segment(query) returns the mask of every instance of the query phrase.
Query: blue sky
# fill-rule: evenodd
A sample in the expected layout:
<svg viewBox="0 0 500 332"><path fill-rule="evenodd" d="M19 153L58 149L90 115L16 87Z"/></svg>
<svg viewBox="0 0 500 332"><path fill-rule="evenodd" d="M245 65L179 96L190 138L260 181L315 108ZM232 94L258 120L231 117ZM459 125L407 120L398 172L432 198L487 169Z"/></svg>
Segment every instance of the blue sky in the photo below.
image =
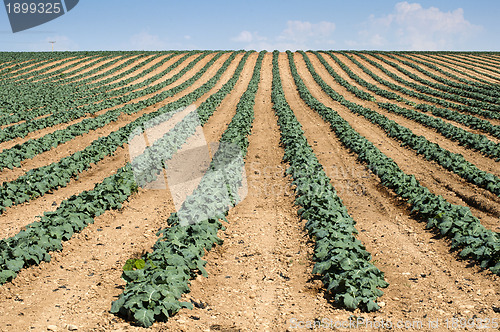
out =
<svg viewBox="0 0 500 332"><path fill-rule="evenodd" d="M55 50L144 50L195 49L253 49L258 50L337 49L420 50L471 50L500 51L500 1L486 0L399 1L371 0L334 1L320 0L316 1L280 0L225 1L219 0L206 1L150 0L80 0L79 4L71 11L52 21L22 32L12 33L4 6L0 7L0 51L47 51L51 49L50 40L56 40Z"/></svg>

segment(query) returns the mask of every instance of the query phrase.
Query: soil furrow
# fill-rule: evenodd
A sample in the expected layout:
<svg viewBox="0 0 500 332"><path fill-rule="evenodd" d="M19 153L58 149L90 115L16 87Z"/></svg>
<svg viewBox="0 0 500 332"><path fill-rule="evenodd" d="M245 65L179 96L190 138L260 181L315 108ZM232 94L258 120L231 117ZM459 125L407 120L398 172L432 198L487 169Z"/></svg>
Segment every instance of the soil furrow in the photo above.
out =
<svg viewBox="0 0 500 332"><path fill-rule="evenodd" d="M477 77L485 81L493 83L498 85L498 81L490 77L489 77L479 70L479 68L474 68L474 66L470 65L469 66L459 62L453 60L453 59L442 56L438 56L430 54L424 56L431 59L431 60L439 62L457 69L458 70L466 73L473 76L473 77ZM474 70L470 69L473 68Z"/></svg>
<svg viewBox="0 0 500 332"><path fill-rule="evenodd" d="M35 132L30 132L25 138L18 138L6 142L0 143L0 151L6 149L13 147L14 145L22 143L30 139L35 139L58 130L63 129L71 125L82 121L83 119L97 116L117 108L122 107L127 104L133 103L147 99L157 94L177 86L181 84L193 76L205 65L210 61L211 57L207 57L199 62L190 70L177 80L157 91L152 93L146 94L138 98L133 99L125 104L119 104L109 108L87 115L75 120L42 129ZM161 78L163 82L176 74L171 72L179 72L183 67L181 64L180 66ZM216 61L214 65L220 64L226 59L228 55L224 55ZM169 61L161 66L162 70L164 70L169 67ZM139 89L142 90L147 89L148 85ZM128 91L125 95L129 94L132 91Z"/></svg>
<svg viewBox="0 0 500 332"><path fill-rule="evenodd" d="M401 147L399 142L387 136L383 130L363 117L351 113L347 108L332 100L317 84L307 70L298 68L302 78L312 94L321 102L337 111L354 129L373 143L385 154L396 162L402 170L408 174L414 174L421 184L429 188L431 192L442 196L453 204L465 205L470 207L474 215L480 218L485 227L495 230L500 230L498 220L500 213L500 198L490 192L469 183L457 175L446 170L434 162L427 161L412 150ZM482 204L467 204L474 199ZM451 188L444 188L443 183L451 184ZM464 200L459 196L468 197L471 200Z"/></svg>
<svg viewBox="0 0 500 332"><path fill-rule="evenodd" d="M380 311L368 314L355 312L354 315L373 322L382 320L391 321L394 325L399 321L420 321L428 324L429 320L440 319L438 329L423 329L425 330L448 331L442 324L446 318L457 317L471 317L473 314L494 317L500 316L491 310L500 299L500 294L494 285L500 281L499 277L457 259L458 255L450 252L448 241L425 229L425 224L417 221L409 216L407 205L380 184L378 178L357 161L354 155L344 147L326 123L302 101L293 82L286 57L283 53L280 57L283 85L287 99L302 125L308 140L353 219L357 221L358 237L372 255L374 264L383 271L389 284L380 300L385 304ZM335 319L348 317L351 313L336 309L334 315ZM371 331L364 324L358 330Z"/></svg>
<svg viewBox="0 0 500 332"><path fill-rule="evenodd" d="M333 312L320 287L321 282L312 279L312 246L307 240L307 234L303 228L304 224L298 218L289 179L283 176L286 166L281 161L284 153L279 144L280 136L271 101L272 65L272 54L265 55L255 107L255 117L246 162L248 194L244 200L229 212L227 228L221 235L225 243L206 255L208 278L196 278L188 298L209 305L204 309L198 308L191 312L187 310L179 312L167 326L172 329L238 331L284 331L291 325L292 319L312 319L316 317L333 317Z"/></svg>
<svg viewBox="0 0 500 332"><path fill-rule="evenodd" d="M343 87L338 84L329 74L319 61L314 55L308 54L309 58L313 64L316 71L328 85L332 87L347 100L362 106L373 110L381 114L407 128L417 135L423 136L431 142L438 144L443 148L455 153L462 154L466 160L474 164L479 168L495 175L500 176L499 163L492 159L485 156L480 153L462 146L457 142L448 139L434 130L416 122L399 115L389 112L378 106L376 102L363 100L350 93ZM300 54L295 54L294 58L300 71L308 74L309 72L303 59ZM406 108L410 107L402 103L395 103L399 106ZM393 103L395 102L386 99L383 101ZM378 96L380 100L385 99Z"/></svg>
<svg viewBox="0 0 500 332"><path fill-rule="evenodd" d="M64 244L64 251L53 254L52 262L29 268L21 272L13 282L0 287L0 295L7 303L0 305L0 314L3 318L0 329L16 331L27 330L45 330L48 325L55 325L64 330L64 324L74 324L84 331L99 331L120 330L120 328L138 329L109 313L112 301L116 299L125 284L121 277L122 268L126 260L132 257L138 257L145 251L149 250L157 239L156 232L161 228L166 226L165 221L175 209L169 190L141 190L117 211L109 211L97 218L94 224L90 225ZM256 58L252 56L247 62L234 91L239 97L244 92L251 77ZM217 139L225 129L225 125L215 121L208 121L205 125L206 142L211 142ZM199 105L200 100L204 100L215 90L211 90L194 103ZM215 113L226 113L227 109L219 107ZM212 76L218 68L214 65L209 70ZM30 320L18 320L20 314L30 318ZM233 67L226 80L235 72ZM239 98L234 98L233 109ZM22 297L22 302L15 300Z"/></svg>
<svg viewBox="0 0 500 332"><path fill-rule="evenodd" d="M457 122L435 116L432 113L428 112L425 114L434 118L438 118L443 121L450 124L472 133L481 135L485 136L490 140L496 143L500 143L500 139L476 129L473 129L462 124ZM329 74L321 63L314 54L308 53L308 55L315 68L321 75L323 79L327 78L327 81L333 80L333 78L330 79L331 75ZM402 102L400 102L377 95L371 91L367 88L360 86L357 87L361 90L367 92L373 95L377 102L391 103L399 106L405 108L413 108ZM322 56L338 73L343 70L337 65L335 61L328 56ZM391 90L383 85L378 86L387 90ZM401 96L407 98L400 93L393 91L397 94ZM359 73L355 73L360 77L361 77L360 73L365 74L361 71ZM339 54L335 54L339 57L340 59ZM346 57L345 59L347 62L348 60ZM350 69L354 72L353 68Z"/></svg>
<svg viewBox="0 0 500 332"><path fill-rule="evenodd" d="M108 157L81 174L79 178L84 180L73 180L65 187L30 202L9 208L4 214L0 215L0 224L4 226L0 238L4 238L15 234L23 227L45 211L55 210L61 201L84 190L92 189L95 183L101 182L104 178L110 175L109 171L114 171L125 164L129 158L127 157L128 149L126 144L123 148L119 148L113 157ZM7 170L1 173L1 182L13 180L23 174L30 169L36 168L56 162L69 155L83 149L100 136L105 136L145 114L153 112L173 101L177 100L201 86L213 76L222 64L216 62L197 82L182 92L168 98L161 102L146 108L137 114L121 116L118 121L108 125L103 128L78 137L32 159L22 163L22 168L17 168L13 170ZM230 75L234 72L237 61L232 62L233 68ZM121 163L113 163L114 159Z"/></svg>

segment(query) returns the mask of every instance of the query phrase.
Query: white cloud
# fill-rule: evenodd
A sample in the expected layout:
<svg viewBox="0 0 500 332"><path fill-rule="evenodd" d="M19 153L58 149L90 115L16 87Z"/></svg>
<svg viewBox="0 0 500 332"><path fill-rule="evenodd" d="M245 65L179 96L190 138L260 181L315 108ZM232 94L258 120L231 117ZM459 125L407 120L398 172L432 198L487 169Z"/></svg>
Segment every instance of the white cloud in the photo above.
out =
<svg viewBox="0 0 500 332"><path fill-rule="evenodd" d="M378 48L383 48L394 44L396 49L419 50L448 50L457 48L465 41L481 30L481 27L473 24L465 19L463 9L459 8L452 11L444 12L435 7L424 8L418 3L409 3L405 1L396 4L392 13L378 17L371 15L365 25L366 28L359 33L361 41L357 42L349 42L358 46Z"/></svg>
<svg viewBox="0 0 500 332"><path fill-rule="evenodd" d="M247 43L262 42L267 40L267 38L259 35L258 32L252 32L244 30L237 36L230 39L233 41L243 43Z"/></svg>
<svg viewBox="0 0 500 332"><path fill-rule="evenodd" d="M299 21L288 21L286 27L279 35L272 38L259 35L259 32L242 31L235 37L231 38L232 41L245 44L245 49L268 50L294 50L314 48L317 49L326 49L335 43L331 36L335 30L335 24L331 22L325 22L313 23L306 21Z"/></svg>
<svg viewBox="0 0 500 332"><path fill-rule="evenodd" d="M335 29L335 24L331 22L320 22L315 24L305 21L287 21L287 27L277 39L295 43L299 45L305 45L309 43L315 44L319 44L323 43L332 44L331 36Z"/></svg>
<svg viewBox="0 0 500 332"><path fill-rule="evenodd" d="M127 49L136 50L163 50L167 49L167 43L160 38L159 36L151 34L143 30L142 32L135 34L130 37L129 44L131 46Z"/></svg>
<svg viewBox="0 0 500 332"><path fill-rule="evenodd" d="M240 33L238 36L231 38L232 41L246 43L251 43L253 39L253 36L251 32L245 30L241 32Z"/></svg>

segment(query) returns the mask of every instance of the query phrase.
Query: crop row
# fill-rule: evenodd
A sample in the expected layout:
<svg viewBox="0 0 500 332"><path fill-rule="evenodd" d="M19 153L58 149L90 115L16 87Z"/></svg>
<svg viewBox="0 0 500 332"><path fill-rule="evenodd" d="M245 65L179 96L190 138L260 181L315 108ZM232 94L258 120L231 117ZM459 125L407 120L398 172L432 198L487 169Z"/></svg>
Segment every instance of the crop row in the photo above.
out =
<svg viewBox="0 0 500 332"><path fill-rule="evenodd" d="M142 70L137 74L123 80L109 84L129 74L139 70L147 63L161 56L161 53L151 57L146 61L142 61L133 67L117 75L111 75L115 72L136 61L138 59L130 57L130 59L119 65L113 66L111 70L105 71L98 75L94 75L110 64L108 63L88 71L86 73L65 79L53 80L49 82L42 82L30 83L27 85L14 85L15 93L25 96L21 99L10 99L10 109L17 112L21 110L33 110L40 107L52 109L59 105L64 105L68 108L86 105L90 96L94 101L101 94L126 85L140 77L148 74L176 55L176 53L172 53L158 63L148 69ZM125 92L132 91L130 89L118 91L119 92ZM105 76L109 76L107 79L97 80ZM117 95L116 91L110 97ZM34 114L38 117L38 112ZM32 119L34 115L30 115Z"/></svg>
<svg viewBox="0 0 500 332"><path fill-rule="evenodd" d="M204 56L200 56L182 69L180 72L168 79L157 84L153 87L149 86L142 90L129 93L120 97L110 98L109 92L105 96L95 97L99 102L95 104L90 104L86 106L77 107L67 110L64 106L60 106L61 110L53 113L49 116L33 120L20 123L0 130L0 142L4 142L19 137L25 137L28 133L59 124L75 120L89 114L93 114L104 109L127 103L136 98L142 97L146 94L151 94L171 84L180 78L188 71L194 67ZM222 56L222 53L217 53L214 57L215 60ZM124 87L125 91L131 91L133 87ZM165 92L155 94L162 97L166 94ZM167 71L172 70L177 63L169 67ZM147 82L143 82L142 85L147 86ZM179 86L167 91L169 92L179 87ZM205 56L209 54L207 52ZM119 94L119 92L114 93Z"/></svg>
<svg viewBox="0 0 500 332"><path fill-rule="evenodd" d="M437 70L440 71L442 67L447 69L451 71L451 73L443 71L442 73L449 77L454 78L462 82L470 84L475 86L488 88L489 87L496 90L500 90L500 87L494 86L491 82L478 77L480 75L472 75L467 72L462 70L458 67L452 67L450 63L446 64L446 59L440 59L444 62L440 62L433 58L424 56L419 54L411 54L412 60L415 58L423 62L432 66L436 66ZM459 77L452 73L455 73L471 78L473 80L466 80Z"/></svg>
<svg viewBox="0 0 500 332"><path fill-rule="evenodd" d="M454 121L465 125L473 129L477 129L490 134L500 139L500 126L494 125L487 121L469 114L464 114L456 111L435 107L437 106L426 104L419 104L415 107L424 112L430 112L435 116ZM336 57L333 53L329 52L328 55L354 80L359 84L380 96L397 101L403 101L409 105L413 105L415 104L403 98L391 91L385 90L362 79L357 75L347 66ZM314 52L320 61L330 74L336 79L338 75L328 63L324 59L320 53Z"/></svg>
<svg viewBox="0 0 500 332"><path fill-rule="evenodd" d="M307 221L306 228L315 242L314 260L316 261L313 272L321 275L327 290L332 292L337 303L350 309L360 308L367 311L373 311L380 308L374 301L384 293L376 288L388 286L384 279L384 274L370 262L371 256L359 240L353 235L358 233L355 227L355 223L340 199L305 137L301 126L285 98L279 73L278 52L273 53L273 84L272 95L273 107L278 117L278 122L281 133L281 143L285 149L284 160L290 164L287 173L292 175L296 196L295 204L300 206L299 215Z"/></svg>
<svg viewBox="0 0 500 332"><path fill-rule="evenodd" d="M245 92L236 106L236 113L220 139L220 147L215 154L207 172L201 180L199 185L185 201L177 213L172 213L167 220L168 227L159 231L160 237L153 247L153 251L138 259L129 260L124 268L123 277L127 282L124 291L112 305L111 312L120 314L132 319L141 326L148 327L156 320L165 320L184 307L192 308L191 304L178 301L182 294L189 291L190 279L199 271L206 276L204 266L206 262L201 259L207 250L222 242L217 236L217 231L223 227L220 219L224 220L229 208L237 203L237 189L241 184L242 162L233 162L238 156L245 157L254 116L253 108L258 87L262 62L265 51L259 54L252 77ZM189 223L183 222L182 215L190 219ZM162 168L162 159L160 159L157 167ZM212 211L200 216L200 211Z"/></svg>
<svg viewBox="0 0 500 332"><path fill-rule="evenodd" d="M498 98L488 96L481 93L472 92L465 89L450 86L432 82L421 78L420 76L416 75L405 69L396 63L390 61L371 51L369 54L373 57L396 69L400 72L418 82L420 83L415 83L405 80L401 76L394 74L389 71L385 72L386 74L391 73L390 77L394 78L398 77L397 81L418 91L436 96L440 98L447 99L467 105L492 110L499 110L500 108L497 104ZM375 64L375 62L371 62L370 63Z"/></svg>
<svg viewBox="0 0 500 332"><path fill-rule="evenodd" d="M70 102L82 98L82 96L95 94L93 90L96 86L105 89L105 81L93 82L102 76L110 75L137 60L136 57L129 56L127 61L119 65L115 65L121 58L114 59L92 69L86 71L86 67L97 66L92 62L72 72L59 74L55 77L51 77L35 82L16 82L5 86L0 96L4 101L4 105L8 105L7 109L14 113L21 111L32 110L39 107L49 107L63 103L69 108ZM112 68L108 71L104 70L108 67ZM95 74L102 71L100 75Z"/></svg>
<svg viewBox="0 0 500 332"><path fill-rule="evenodd" d="M128 141L130 133L136 128L142 125L151 118L151 114L144 115L106 136L97 139L84 149L49 165L30 170L22 176L10 182L4 183L0 187L0 212L11 205L20 204L43 195L48 192L67 185L71 179L105 157L112 154L120 147L121 147ZM159 101L153 98L143 101L138 105L126 107L112 111L108 117L103 117L97 124L101 125L105 122L113 120L122 113L132 114ZM184 88L189 86L202 76L215 61L215 57L210 61L198 73L185 82ZM237 53L233 53L226 61L222 68L226 69L235 57ZM67 132L61 137L65 139L69 138L71 132ZM178 85L171 94L177 93L181 90ZM43 148L50 149L51 145L46 144ZM11 149L7 151L16 151Z"/></svg>
<svg viewBox="0 0 500 332"><path fill-rule="evenodd" d="M493 174L480 170L473 164L469 162L460 154L451 152L442 148L437 144L428 141L425 137L416 135L409 129L405 127L377 112L347 100L333 89L318 75L308 57L304 52L298 52L301 53L311 74L320 87L334 100L340 103L354 113L361 115L371 122L376 124L384 130L389 137L393 137L401 142L403 146L407 146L412 149L418 154L422 155L428 160L433 160L443 167L451 171L472 183L488 190L497 195L500 195L500 179ZM296 71L292 53L288 52L290 66Z"/></svg>
<svg viewBox="0 0 500 332"><path fill-rule="evenodd" d="M106 107L100 107L103 109L116 104L116 97L122 95L122 98L129 98L126 94L142 87L147 87L143 93L147 93L154 87L148 87L147 81L130 86L125 86L121 89L113 91L108 91L109 86L102 86L92 94L87 94L85 99L68 99L64 94L55 96L49 100L43 99L41 104L32 104L22 105L23 101L16 100L13 106L18 105L21 107L27 107L28 111L20 112L13 109L14 113L9 116L0 119L0 124L5 125L25 120L32 120L42 122L46 118L38 119L34 119L49 114L51 115L45 118L73 111L77 108L90 108L102 104ZM160 73L154 76L159 78L178 67L185 59L189 58L193 54L189 53ZM174 77L180 77L179 73L168 80L172 83L175 80ZM139 77L147 74L149 69L139 74ZM201 57L194 60L195 63L201 60ZM158 66L153 66L156 67L149 70L153 70ZM162 64L156 64L159 66Z"/></svg>
<svg viewBox="0 0 500 332"><path fill-rule="evenodd" d="M435 228L451 239L451 247L460 251L460 256L470 258L476 261L484 268L488 268L494 273L500 275L500 234L487 229L480 223L479 219L473 216L469 208L452 204L446 201L442 196L438 196L430 192L426 187L422 186L414 176L404 173L394 161L386 156L372 143L358 133L334 110L326 106L313 97L296 71L292 61L290 61L292 75L296 83L301 98L327 122L333 131L344 145L357 155L358 160L366 163L373 173L379 177L383 185L408 202L412 208L412 212L426 222L428 228Z"/></svg>
<svg viewBox="0 0 500 332"><path fill-rule="evenodd" d="M458 89L462 91L468 91L473 92L492 97L499 97L500 95L499 91L493 90L484 85L478 86L477 82L472 81L463 79L458 80L463 83L459 83L445 78L439 75L434 74L420 65L424 65L446 76L453 77L456 81L458 77L447 72L436 66L422 61L417 59L411 59L404 55L402 57L404 58L397 58L393 55L389 53L383 53L392 59L399 61L404 64L412 68L417 70L427 76L437 81ZM412 61L403 60L405 59L411 60Z"/></svg>
<svg viewBox="0 0 500 332"><path fill-rule="evenodd" d="M489 157L500 161L500 144L493 142L483 135L472 133L444 121L440 119L429 116L423 113L406 108L400 107L394 104L388 103L378 103L379 106L393 113L400 115L434 129L444 136L459 143L464 146L479 151Z"/></svg>
<svg viewBox="0 0 500 332"><path fill-rule="evenodd" d="M379 83L385 85L391 89L412 97L418 98L423 101L437 104L448 108L452 108L467 113L471 113L483 116L487 118L496 119L500 119L500 113L494 111L484 110L477 107L471 107L464 105L451 102L425 94L408 89L400 85L389 82L376 75L357 60L347 53L341 52L343 54L367 74ZM357 55L369 62L371 61L358 52ZM375 63L375 66L384 72L386 69Z"/></svg>
<svg viewBox="0 0 500 332"><path fill-rule="evenodd" d="M36 78L36 75L40 75L40 77L45 77L45 75L50 75L50 72L53 70L57 72L59 71L58 67L64 69L83 62L97 59L102 56L97 54L87 57L82 54L80 54L73 57L62 57L62 59L54 61L54 63L43 68L36 69L24 68L11 74L14 76L10 79L13 81L32 80ZM70 62L74 62L74 64L70 64ZM4 82L11 82L8 80Z"/></svg>
<svg viewBox="0 0 500 332"><path fill-rule="evenodd" d="M106 178L101 182L95 185L94 189L73 196L63 201L54 212L45 212L39 221L27 225L25 229L14 236L0 241L0 285L14 278L23 267L50 260L50 251L62 249L62 241L68 240L76 232L80 231L89 224L93 222L95 217L99 216L107 210L121 207L121 205L137 188L132 165L128 163L123 167L118 169L116 173ZM165 106L153 113L142 116L143 124L165 114L190 105L197 99L212 88L220 78L229 64L228 60L226 67L221 67L213 77L203 85L194 91L176 101ZM164 154L173 154L183 143L180 138L188 138L192 122L182 121L145 151L143 155L147 154L151 150L160 151ZM137 162L141 162L139 156Z"/></svg>
<svg viewBox="0 0 500 332"><path fill-rule="evenodd" d="M473 71L479 74L493 79L497 81L499 81L498 74L500 74L500 71L495 70L489 66L488 67L482 66L476 63L477 62L472 63L459 58L460 57L451 57L451 58L447 55L443 55L439 57L451 63L456 64L454 63L458 62L460 66ZM486 71L480 71L476 69L479 68L484 70ZM488 72L494 73L494 75L489 74ZM469 67L469 66L473 66L474 67Z"/></svg>

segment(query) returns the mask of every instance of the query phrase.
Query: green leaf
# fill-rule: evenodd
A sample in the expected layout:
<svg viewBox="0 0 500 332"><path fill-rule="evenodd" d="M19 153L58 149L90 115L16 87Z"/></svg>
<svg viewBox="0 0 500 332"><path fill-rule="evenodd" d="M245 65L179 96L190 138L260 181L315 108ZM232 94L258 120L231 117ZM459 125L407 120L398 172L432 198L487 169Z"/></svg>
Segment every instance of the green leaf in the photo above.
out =
<svg viewBox="0 0 500 332"><path fill-rule="evenodd" d="M137 310L134 314L134 320L139 324L144 327L150 327L154 322L154 313L152 310L144 309L139 309L141 310Z"/></svg>
<svg viewBox="0 0 500 332"><path fill-rule="evenodd" d="M347 308L352 309L356 309L357 307L356 302L355 304L355 299L349 294L345 294L344 297L344 304Z"/></svg>
<svg viewBox="0 0 500 332"><path fill-rule="evenodd" d="M125 264L123 268L123 271L130 271L138 269L144 269L145 267L145 261L142 259L128 259Z"/></svg>

